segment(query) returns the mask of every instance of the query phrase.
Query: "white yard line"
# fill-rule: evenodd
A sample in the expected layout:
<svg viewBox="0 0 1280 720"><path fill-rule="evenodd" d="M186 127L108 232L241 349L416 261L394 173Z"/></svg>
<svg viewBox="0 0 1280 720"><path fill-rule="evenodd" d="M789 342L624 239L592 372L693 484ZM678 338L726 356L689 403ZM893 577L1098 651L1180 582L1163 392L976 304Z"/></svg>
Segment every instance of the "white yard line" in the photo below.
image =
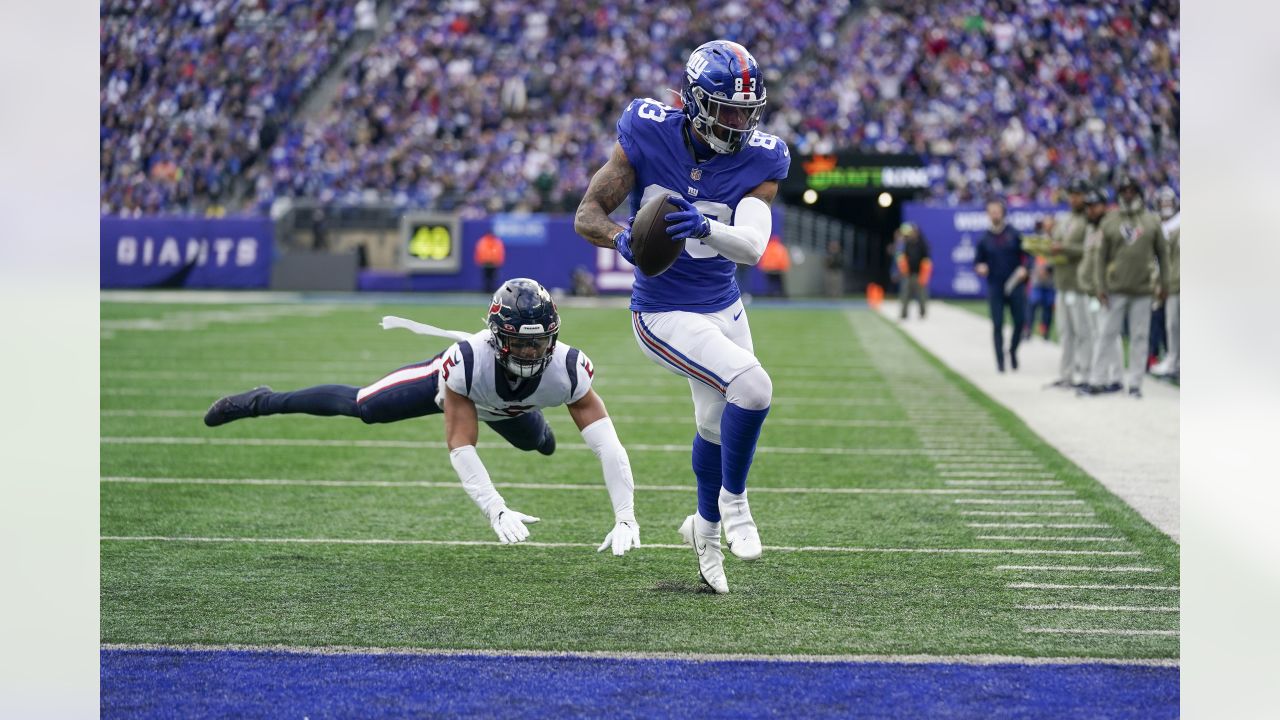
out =
<svg viewBox="0 0 1280 720"><path fill-rule="evenodd" d="M990 504L1009 505L1032 504L1057 505L1082 505L1086 502L1082 500L1008 500L986 499L959 499L954 501L956 504Z"/></svg>
<svg viewBox="0 0 1280 720"><path fill-rule="evenodd" d="M610 651L563 651L480 649L449 649L398 647L326 646L175 644L103 643L100 649L108 651L244 652L313 655L360 655L459 656L608 659L633 660L686 660L702 662L731 662L738 661L792 663L869 663L982 665L1111 665L1162 667L1179 667L1179 658L1128 659L1124 658L1032 657L997 655L804 655L791 654L771 655L743 654L679 653L616 650Z"/></svg>
<svg viewBox="0 0 1280 720"><path fill-rule="evenodd" d="M1008 541L1038 541L1061 542L1126 542L1126 539L1122 537L1084 537L1062 536L1031 536L977 535L975 539L985 540Z"/></svg>
<svg viewBox="0 0 1280 720"><path fill-rule="evenodd" d="M99 439L102 444L151 445L212 445L294 447L348 447L398 449L447 449L446 443L439 441L376 440L337 440L306 438L243 438L151 436L106 436ZM880 456L911 456L925 454L922 450L911 448L835 448L813 447L759 446L756 453L853 456L859 455ZM689 444L645 444L631 443L626 448L635 451L689 453ZM556 446L563 450L586 451L591 449L583 443L561 443ZM486 450L501 449L516 449L504 444L496 444ZM1044 491L1040 494L1074 494L1073 491Z"/></svg>
<svg viewBox="0 0 1280 720"><path fill-rule="evenodd" d="M1039 529L1105 529L1113 527L1108 524L1099 523L1095 524L1085 523L967 523L965 527L976 528L1016 528Z"/></svg>
<svg viewBox="0 0 1280 720"><path fill-rule="evenodd" d="M1131 591L1137 590L1179 592L1180 588L1173 586L1143 585L1116 585L1088 584L1076 585L1022 582L1008 583L1006 588L1017 589L1054 590L1108 590Z"/></svg>
<svg viewBox="0 0 1280 720"><path fill-rule="evenodd" d="M939 476L945 478L1036 478L1051 479L1056 477L1054 473L1048 472L1005 471L1000 470L953 470L939 472Z"/></svg>
<svg viewBox="0 0 1280 720"><path fill-rule="evenodd" d="M379 488L427 488L462 489L458 481L402 481L263 478L196 478L117 476L103 476L100 482L114 484L158 484L232 486L362 487ZM985 494L993 491L936 488L880 488L762 487L752 485L751 493L858 495L863 494L948 495L961 494ZM550 490L597 491L604 488L601 483L539 483L495 482L495 487L532 490ZM687 485L636 485L636 491L689 492L696 488L691 482Z"/></svg>
<svg viewBox="0 0 1280 720"><path fill-rule="evenodd" d="M1091 512L1065 512L1043 511L966 511L958 513L962 516L1010 517L1096 517L1095 513Z"/></svg>
<svg viewBox="0 0 1280 720"><path fill-rule="evenodd" d="M1030 463L995 461L944 461L936 464L936 470L968 470L984 468L992 468L1002 470L1044 470L1044 464L1036 462Z"/></svg>
<svg viewBox="0 0 1280 720"><path fill-rule="evenodd" d="M101 542L167 542L222 543L305 544L369 545L504 546L497 541L355 538L274 538L232 537L153 536L100 536ZM1134 556L1142 554L1137 551L1092 551L978 548L876 548L833 546L764 546L768 550L782 552L920 554L937 555L953 554L1002 555L1085 555ZM519 545L541 548L597 548L595 543L556 543L525 541ZM689 551L689 546L678 544L646 544L644 548Z"/></svg>
<svg viewBox="0 0 1280 720"><path fill-rule="evenodd" d="M1180 632L1176 630L1149 630L1127 629L1106 629L1100 628L1088 629L1066 628L1024 628L1023 633L1068 634L1094 635L1137 636L1167 636L1174 637L1179 636Z"/></svg>
<svg viewBox="0 0 1280 720"><path fill-rule="evenodd" d="M1133 566L1070 566L1050 565L1046 566L1002 565L996 567L996 571L1049 571L1082 572L1161 572L1163 568L1157 567Z"/></svg>
<svg viewBox="0 0 1280 720"><path fill-rule="evenodd" d="M1030 486L1044 487L1059 486L1063 485L1062 481L1056 480L946 480L943 485L952 486L989 487Z"/></svg>
<svg viewBox="0 0 1280 720"><path fill-rule="evenodd" d="M1110 612L1179 613L1181 608L1168 606L1107 605L1079 604L1029 604L1015 606L1016 609L1038 611L1063 611Z"/></svg>

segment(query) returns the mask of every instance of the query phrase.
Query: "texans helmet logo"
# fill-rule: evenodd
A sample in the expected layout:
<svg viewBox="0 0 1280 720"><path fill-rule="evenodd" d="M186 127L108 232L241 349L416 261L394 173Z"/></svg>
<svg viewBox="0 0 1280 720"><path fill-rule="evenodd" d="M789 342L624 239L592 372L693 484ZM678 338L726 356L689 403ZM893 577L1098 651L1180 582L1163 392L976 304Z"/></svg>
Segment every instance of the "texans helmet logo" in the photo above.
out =
<svg viewBox="0 0 1280 720"><path fill-rule="evenodd" d="M500 311L501 307L500 303L496 302L492 302L492 303L489 309L489 314L491 315L496 313Z"/></svg>
<svg viewBox="0 0 1280 720"><path fill-rule="evenodd" d="M1143 232L1142 227L1125 223L1120 225L1119 230L1122 237L1127 244L1132 244L1142 236Z"/></svg>

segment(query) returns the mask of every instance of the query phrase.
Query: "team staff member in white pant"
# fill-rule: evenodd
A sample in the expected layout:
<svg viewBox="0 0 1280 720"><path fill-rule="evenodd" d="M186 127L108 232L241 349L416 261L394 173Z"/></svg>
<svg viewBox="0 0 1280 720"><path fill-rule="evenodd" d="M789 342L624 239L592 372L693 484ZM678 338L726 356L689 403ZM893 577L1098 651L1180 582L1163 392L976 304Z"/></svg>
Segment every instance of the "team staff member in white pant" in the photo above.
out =
<svg viewBox="0 0 1280 720"><path fill-rule="evenodd" d="M1076 390L1081 394L1096 394L1123 391L1120 379L1119 359L1121 355L1120 339L1116 338L1110 351L1103 354L1104 362L1100 369L1103 380L1101 385L1093 385L1091 379L1095 370L1094 359L1100 341L1103 321L1102 305L1096 297L1095 270L1102 241L1101 223L1108 210L1107 196L1102 189L1094 188L1087 193L1085 200L1087 224L1084 239L1084 251L1077 273L1077 279L1087 318L1081 329L1089 336L1084 348L1085 361L1083 366L1084 384Z"/></svg>
<svg viewBox="0 0 1280 720"><path fill-rule="evenodd" d="M1159 278L1156 284L1156 296L1163 301L1168 287L1169 265L1165 253L1165 240L1159 219L1147 209L1136 181L1128 175L1122 175L1117 182L1118 207L1104 218L1101 225L1102 239L1094 275L1098 299L1104 309L1101 341L1095 350L1091 385L1096 388L1102 381L1100 369L1103 355L1119 338L1126 315L1129 328L1129 359L1126 377L1129 395L1141 399L1141 383L1146 370L1146 356L1151 318L1150 269L1153 259L1159 266Z"/></svg>
<svg viewBox="0 0 1280 720"><path fill-rule="evenodd" d="M1093 334L1087 307L1087 298L1080 293L1078 270L1084 254L1084 239L1088 222L1085 199L1091 187L1085 178L1076 178L1068 185L1068 199L1071 210L1065 218L1055 223L1052 242L1050 246L1050 258L1053 263L1058 306L1056 310L1062 351L1058 379L1050 386L1066 388L1082 386L1086 381Z"/></svg>

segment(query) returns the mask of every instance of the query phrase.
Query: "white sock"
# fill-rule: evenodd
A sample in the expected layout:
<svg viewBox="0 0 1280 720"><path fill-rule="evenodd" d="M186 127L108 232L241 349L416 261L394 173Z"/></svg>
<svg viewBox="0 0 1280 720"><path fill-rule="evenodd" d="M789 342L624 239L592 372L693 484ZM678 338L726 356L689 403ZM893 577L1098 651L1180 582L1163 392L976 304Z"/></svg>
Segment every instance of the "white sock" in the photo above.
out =
<svg viewBox="0 0 1280 720"><path fill-rule="evenodd" d="M719 494L719 502L723 504L731 504L746 500L746 492L739 494L735 494L722 487Z"/></svg>
<svg viewBox="0 0 1280 720"><path fill-rule="evenodd" d="M695 514L694 525L694 529L697 534L708 539L714 538L718 542L721 531L721 523L718 521L713 522L705 519L699 514Z"/></svg>

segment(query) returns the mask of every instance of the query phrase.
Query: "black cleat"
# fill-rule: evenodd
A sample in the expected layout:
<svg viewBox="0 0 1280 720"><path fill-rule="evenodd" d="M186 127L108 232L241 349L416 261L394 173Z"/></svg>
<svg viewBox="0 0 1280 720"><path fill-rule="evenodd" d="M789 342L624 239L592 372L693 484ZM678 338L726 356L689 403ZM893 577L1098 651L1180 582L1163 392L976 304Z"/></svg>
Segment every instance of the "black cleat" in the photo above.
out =
<svg viewBox="0 0 1280 720"><path fill-rule="evenodd" d="M1102 386L1083 384L1077 390L1077 396L1095 396L1103 393Z"/></svg>
<svg viewBox="0 0 1280 720"><path fill-rule="evenodd" d="M550 427L551 426L547 426L546 431L541 442L537 448L538 453L549 456L555 452L556 446L556 442L554 434Z"/></svg>
<svg viewBox="0 0 1280 720"><path fill-rule="evenodd" d="M1129 397L1136 399L1142 399L1142 393L1139 387L1132 387L1128 389L1128 393Z"/></svg>
<svg viewBox="0 0 1280 720"><path fill-rule="evenodd" d="M273 392L271 388L264 385L243 393L224 397L214 402L204 417L204 423L211 428L239 419L256 416L258 414L256 406L259 398Z"/></svg>
<svg viewBox="0 0 1280 720"><path fill-rule="evenodd" d="M1044 386L1044 389L1071 389L1075 387L1068 380L1060 379Z"/></svg>
<svg viewBox="0 0 1280 720"><path fill-rule="evenodd" d="M1122 391L1125 387L1119 382L1115 382L1100 388L1100 392L1105 393L1113 393Z"/></svg>

